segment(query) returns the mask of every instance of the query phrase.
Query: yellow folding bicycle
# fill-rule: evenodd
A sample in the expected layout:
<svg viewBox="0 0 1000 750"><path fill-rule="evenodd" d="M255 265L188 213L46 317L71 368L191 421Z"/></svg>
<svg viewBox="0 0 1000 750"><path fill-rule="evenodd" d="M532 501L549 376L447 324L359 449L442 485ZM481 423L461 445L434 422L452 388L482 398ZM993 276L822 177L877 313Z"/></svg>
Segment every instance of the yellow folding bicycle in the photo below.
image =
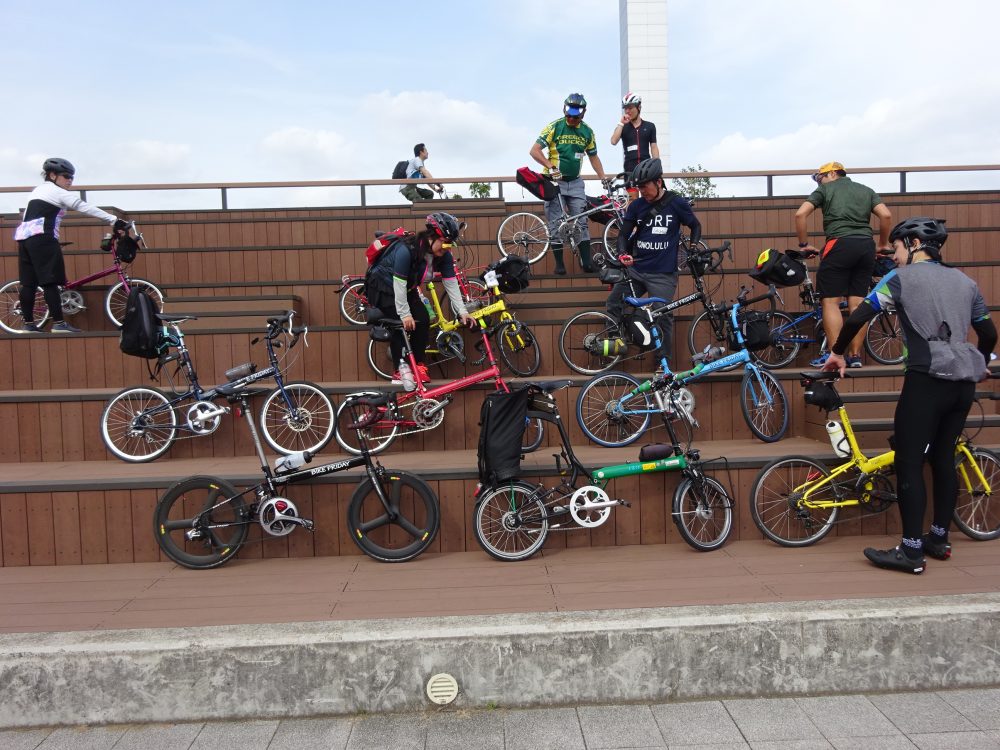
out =
<svg viewBox="0 0 1000 750"><path fill-rule="evenodd" d="M810 545L825 537L834 528L840 508L856 506L869 513L886 511L897 499L894 481L894 450L869 459L859 447L843 402L833 385L837 373L803 373L801 383L809 394L823 390L826 400L806 400L830 411L837 410L844 433L839 446L849 454L845 462L831 469L820 462L804 456L789 456L772 461L761 469L753 484L750 509L754 523L766 537L782 546L801 547ZM975 446L962 434L956 445L956 465L959 481L959 492L953 520L960 530L975 540L988 540L1000 537L1000 500L993 498L992 487L1000 488L1000 459L990 451Z"/></svg>

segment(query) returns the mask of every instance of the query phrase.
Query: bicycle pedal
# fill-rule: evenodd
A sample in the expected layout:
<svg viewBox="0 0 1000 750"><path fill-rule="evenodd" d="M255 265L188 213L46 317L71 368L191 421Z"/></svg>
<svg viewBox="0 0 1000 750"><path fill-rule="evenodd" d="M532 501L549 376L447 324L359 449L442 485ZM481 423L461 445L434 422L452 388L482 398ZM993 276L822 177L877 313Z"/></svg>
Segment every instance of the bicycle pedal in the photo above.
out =
<svg viewBox="0 0 1000 750"><path fill-rule="evenodd" d="M623 499L616 499L617 503L625 507L630 508L632 507L632 503Z"/></svg>
<svg viewBox="0 0 1000 750"><path fill-rule="evenodd" d="M315 531L315 522L311 519L301 518L301 526L308 531L313 532Z"/></svg>

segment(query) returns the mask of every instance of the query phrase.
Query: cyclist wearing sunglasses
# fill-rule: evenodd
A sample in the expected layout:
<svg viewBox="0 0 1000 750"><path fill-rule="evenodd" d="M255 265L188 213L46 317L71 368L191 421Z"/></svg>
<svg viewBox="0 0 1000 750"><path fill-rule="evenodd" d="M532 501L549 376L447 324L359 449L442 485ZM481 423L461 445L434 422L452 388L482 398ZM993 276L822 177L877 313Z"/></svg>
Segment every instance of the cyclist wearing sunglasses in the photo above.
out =
<svg viewBox="0 0 1000 750"><path fill-rule="evenodd" d="M657 143L656 128L654 123L641 119L642 97L629 91L622 99L622 119L615 127L610 140L612 145L622 143L624 154L624 173L631 174L640 161L652 158L659 159L660 155ZM638 194L637 188L631 187L628 192L634 199Z"/></svg>
<svg viewBox="0 0 1000 750"><path fill-rule="evenodd" d="M531 157L544 168L543 172L559 182L561 195L570 214L581 214L587 209L584 181L580 177L583 157L586 153L593 168L602 181L608 181L598 153L593 130L582 121L588 104L582 94L572 93L564 100L564 117L552 122L544 128L529 152ZM589 273L593 272L587 217L580 217L576 223L579 253L583 271ZM545 213L549 226L554 226L565 215L560 200L545 201ZM561 238L555 238L551 244L555 265L555 274L566 275Z"/></svg>
<svg viewBox="0 0 1000 750"><path fill-rule="evenodd" d="M373 267L366 282L366 294L371 304L381 310L385 317L402 321L404 329L410 333L410 343L418 365L418 372L413 374L425 382L430 381L424 359L429 337L430 320L428 312L419 294L418 287L430 274L440 273L453 310L465 325L475 324L465 307L456 277L453 255L444 245L456 242L465 226L449 213L435 212L426 217L426 229L416 234L398 240L387 248ZM394 362L398 364L402 358L403 336L399 330L394 329L390 341L390 349ZM393 381L401 381L397 371Z"/></svg>
<svg viewBox="0 0 1000 750"><path fill-rule="evenodd" d="M19 299L24 323L20 333L39 333L42 329L34 323L35 297L40 286L53 320L52 333L79 333L80 329L63 320L60 286L66 283L67 279L59 232L61 222L67 210L74 210L108 223L116 230L124 230L127 224L115 216L87 203L70 191L75 175L75 168L66 158L52 157L43 162L44 183L32 190L20 225L15 230L14 239L18 241L19 253Z"/></svg>

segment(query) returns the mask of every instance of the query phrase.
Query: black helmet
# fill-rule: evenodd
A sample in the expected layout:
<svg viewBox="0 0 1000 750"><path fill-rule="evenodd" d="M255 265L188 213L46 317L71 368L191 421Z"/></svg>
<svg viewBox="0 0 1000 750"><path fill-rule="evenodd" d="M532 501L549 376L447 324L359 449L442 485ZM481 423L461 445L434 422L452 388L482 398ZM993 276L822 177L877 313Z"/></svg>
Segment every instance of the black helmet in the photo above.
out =
<svg viewBox="0 0 1000 750"><path fill-rule="evenodd" d="M43 165L43 174L46 175L53 172L59 175L64 175L70 177L75 177L75 167L66 159L58 157L53 157L46 160Z"/></svg>
<svg viewBox="0 0 1000 750"><path fill-rule="evenodd" d="M460 233L465 226L464 222L459 222L453 215L442 212L435 212L426 217L426 222L427 228L435 233L446 242L455 242L459 237Z"/></svg>
<svg viewBox="0 0 1000 750"><path fill-rule="evenodd" d="M915 237L921 240L922 245L929 244L939 248L945 244L948 235L944 220L927 217L915 217L900 222L892 230L889 237L890 243L899 240L907 240Z"/></svg>
<svg viewBox="0 0 1000 750"><path fill-rule="evenodd" d="M582 94L576 93L571 93L564 101L564 114L571 116L581 116L585 113L587 106L586 100Z"/></svg>
<svg viewBox="0 0 1000 750"><path fill-rule="evenodd" d="M653 158L640 162L634 169L631 176L631 183L636 186L654 180L662 179L663 172L662 163L659 158Z"/></svg>

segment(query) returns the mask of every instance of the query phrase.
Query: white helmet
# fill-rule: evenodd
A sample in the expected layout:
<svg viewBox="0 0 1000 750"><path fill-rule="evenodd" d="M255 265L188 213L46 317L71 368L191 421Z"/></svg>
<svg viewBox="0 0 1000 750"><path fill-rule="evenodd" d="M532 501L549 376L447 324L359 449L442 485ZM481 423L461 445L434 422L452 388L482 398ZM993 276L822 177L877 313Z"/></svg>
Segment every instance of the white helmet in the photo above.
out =
<svg viewBox="0 0 1000 750"><path fill-rule="evenodd" d="M629 106L641 107L642 102L642 98L638 95L631 92L627 92L622 99L622 107L623 109Z"/></svg>

